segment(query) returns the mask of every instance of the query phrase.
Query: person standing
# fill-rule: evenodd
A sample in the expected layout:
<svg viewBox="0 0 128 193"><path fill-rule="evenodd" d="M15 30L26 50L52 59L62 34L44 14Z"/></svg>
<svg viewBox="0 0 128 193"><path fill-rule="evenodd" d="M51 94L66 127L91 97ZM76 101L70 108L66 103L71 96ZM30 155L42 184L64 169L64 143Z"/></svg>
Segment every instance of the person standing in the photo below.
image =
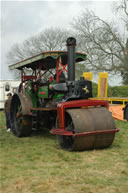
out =
<svg viewBox="0 0 128 193"><path fill-rule="evenodd" d="M8 98L5 102L4 106L4 110L6 118L6 125L8 133L10 130L11 132L11 128L10 117L10 108L12 95L13 94L9 93L7 95Z"/></svg>

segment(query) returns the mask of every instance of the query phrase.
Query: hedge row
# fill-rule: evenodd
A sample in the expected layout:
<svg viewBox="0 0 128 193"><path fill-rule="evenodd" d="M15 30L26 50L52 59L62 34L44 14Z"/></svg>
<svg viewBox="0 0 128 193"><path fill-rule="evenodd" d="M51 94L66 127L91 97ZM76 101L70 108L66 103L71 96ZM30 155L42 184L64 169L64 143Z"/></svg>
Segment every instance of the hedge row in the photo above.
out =
<svg viewBox="0 0 128 193"><path fill-rule="evenodd" d="M112 97L110 96L115 97L128 97L128 85L123 85L121 86L112 86L114 87L109 86L108 89L108 97Z"/></svg>
<svg viewBox="0 0 128 193"><path fill-rule="evenodd" d="M115 86L111 87L113 86L108 86L107 96L110 97L128 97L128 85L123 85L121 86ZM93 97L96 97L97 95L97 91L98 85L97 84L93 82L92 87L93 93Z"/></svg>

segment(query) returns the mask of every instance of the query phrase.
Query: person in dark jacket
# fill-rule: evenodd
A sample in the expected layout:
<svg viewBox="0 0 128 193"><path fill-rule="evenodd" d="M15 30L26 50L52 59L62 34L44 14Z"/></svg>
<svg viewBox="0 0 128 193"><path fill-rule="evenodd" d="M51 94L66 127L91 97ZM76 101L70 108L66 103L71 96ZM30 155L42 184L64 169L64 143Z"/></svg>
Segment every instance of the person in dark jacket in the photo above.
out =
<svg viewBox="0 0 128 193"><path fill-rule="evenodd" d="M12 95L13 94L9 93L7 94L8 98L5 102L4 106L4 110L6 118L6 123L7 131L10 131L11 129L10 116L10 107Z"/></svg>

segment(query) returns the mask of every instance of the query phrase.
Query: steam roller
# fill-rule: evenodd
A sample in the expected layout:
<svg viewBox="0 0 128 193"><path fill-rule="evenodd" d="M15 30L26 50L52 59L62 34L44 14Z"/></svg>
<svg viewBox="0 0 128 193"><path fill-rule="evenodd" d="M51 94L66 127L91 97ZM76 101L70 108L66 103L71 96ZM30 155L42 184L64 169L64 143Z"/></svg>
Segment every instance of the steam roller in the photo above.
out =
<svg viewBox="0 0 128 193"><path fill-rule="evenodd" d="M10 66L10 69L17 69L21 71L21 83L19 87L18 92L13 95L11 105L11 129L14 135L18 137L22 137L29 136L34 131L38 130L40 126L50 128L50 133L56 135L59 143L60 147L69 151L79 151L95 149L100 149L109 147L113 142L115 135L119 130L115 125L111 112L108 110L109 106L108 101L100 100L89 100L92 96L92 82L81 77L79 80L75 80L75 65L86 60L86 54L75 52L76 40L74 37L69 37L66 42L67 47L67 51L60 51L44 52ZM29 71L30 75L24 73L26 68L32 69Z"/></svg>
<svg viewBox="0 0 128 193"><path fill-rule="evenodd" d="M80 100L74 95L79 92L76 90L75 90L77 86L78 86L79 90L80 93L79 93L80 99L84 98L88 99L90 93L90 95L92 95L91 91L93 87L87 86L87 82L83 87L81 87L82 83L83 82L79 83L75 88L73 88L73 86L69 84L68 87L68 97L70 98L70 101L61 103L62 104L58 104L57 109L58 115L56 123L56 129L52 129L51 132L52 134L56 134L61 148L66 149L70 151L78 151L96 149L106 148L110 146L113 142L115 136L115 132L119 131L120 130L116 128L112 114L108 109L109 105L107 101L87 100ZM74 50L75 41L73 38L72 41L68 39L67 41L68 47L68 66L70 66L68 69L68 80L70 81L74 81L74 79L75 75L73 74L74 70L73 65L74 67L72 55L74 54L73 48ZM86 92L86 97L82 95L82 91ZM74 96L76 97L75 100L71 100Z"/></svg>

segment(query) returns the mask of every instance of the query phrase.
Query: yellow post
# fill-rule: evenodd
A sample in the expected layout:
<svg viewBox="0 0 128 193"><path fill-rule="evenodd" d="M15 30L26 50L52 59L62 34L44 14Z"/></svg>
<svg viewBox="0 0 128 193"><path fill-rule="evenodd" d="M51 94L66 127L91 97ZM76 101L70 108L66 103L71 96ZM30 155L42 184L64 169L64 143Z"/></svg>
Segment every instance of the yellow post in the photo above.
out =
<svg viewBox="0 0 128 193"><path fill-rule="evenodd" d="M108 72L101 72L99 73L98 88L98 97L107 97L107 93L108 83Z"/></svg>
<svg viewBox="0 0 128 193"><path fill-rule="evenodd" d="M93 73L91 72L83 72L82 78L83 77L87 80L92 81L93 75Z"/></svg>

